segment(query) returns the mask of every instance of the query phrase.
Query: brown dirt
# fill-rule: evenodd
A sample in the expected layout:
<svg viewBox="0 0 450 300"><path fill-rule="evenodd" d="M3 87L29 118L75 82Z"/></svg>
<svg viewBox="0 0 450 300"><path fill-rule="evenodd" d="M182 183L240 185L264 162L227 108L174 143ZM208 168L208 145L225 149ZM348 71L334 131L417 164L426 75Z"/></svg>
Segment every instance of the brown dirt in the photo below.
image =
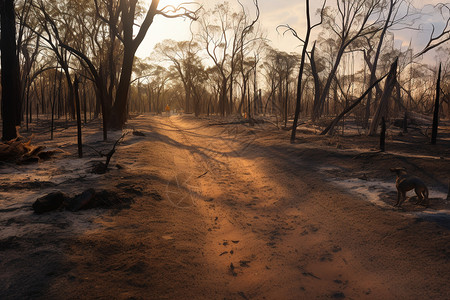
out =
<svg viewBox="0 0 450 300"><path fill-rule="evenodd" d="M340 138L301 134L296 145L289 144L288 132L279 131L269 123L251 127L243 125L207 126L212 120L178 116L166 117L139 116L129 124L145 134L119 146L113 159L123 167L91 180L71 183L79 188L92 187L113 190L136 197L131 209L49 213L44 216L30 214L22 218L2 218L2 229L22 222L45 223L49 226L33 231L28 230L0 240L0 299L334 299L450 299L450 237L448 216L439 222L429 222L411 213L426 210L407 202L401 210L391 208L395 200L395 191L388 192L382 200L389 205L380 207L327 180L364 177L369 180L393 181L395 177L387 170L393 166L405 166L435 189L445 190L450 170L450 142L448 138L436 147L426 144L425 138L418 135L399 136L393 131L387 142L388 152L383 154L369 152L377 143L377 138L358 136ZM431 209L449 210L448 200L432 199ZM77 230L74 218L87 216L91 227Z"/></svg>

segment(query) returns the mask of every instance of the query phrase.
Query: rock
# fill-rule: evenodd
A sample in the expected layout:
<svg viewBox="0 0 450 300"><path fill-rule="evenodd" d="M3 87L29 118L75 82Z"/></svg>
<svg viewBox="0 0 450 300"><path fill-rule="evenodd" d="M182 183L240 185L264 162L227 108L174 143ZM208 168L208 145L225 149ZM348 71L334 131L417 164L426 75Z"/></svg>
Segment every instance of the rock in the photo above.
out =
<svg viewBox="0 0 450 300"><path fill-rule="evenodd" d="M58 191L49 194L36 200L36 201L32 206L36 213L41 213L57 209L64 206L67 210L74 212L81 210L96 208L116 208L121 209L130 207L130 204L134 202L133 198L124 196L116 192L103 190L98 192L91 188L86 190L82 193L72 198Z"/></svg>
<svg viewBox="0 0 450 300"><path fill-rule="evenodd" d="M96 162L94 165L92 171L91 169L91 173L96 174L104 174L106 173L108 168L106 164L102 162Z"/></svg>
<svg viewBox="0 0 450 300"><path fill-rule="evenodd" d="M32 206L35 212L35 213L39 214L55 210L63 206L64 201L68 198L64 193L57 191L59 192L53 192L45 196L41 197L36 200Z"/></svg>
<svg viewBox="0 0 450 300"><path fill-rule="evenodd" d="M95 190L93 189L88 189L81 194L76 196L68 202L67 209L73 212L78 211L78 210L88 208L90 203L93 199L95 195Z"/></svg>

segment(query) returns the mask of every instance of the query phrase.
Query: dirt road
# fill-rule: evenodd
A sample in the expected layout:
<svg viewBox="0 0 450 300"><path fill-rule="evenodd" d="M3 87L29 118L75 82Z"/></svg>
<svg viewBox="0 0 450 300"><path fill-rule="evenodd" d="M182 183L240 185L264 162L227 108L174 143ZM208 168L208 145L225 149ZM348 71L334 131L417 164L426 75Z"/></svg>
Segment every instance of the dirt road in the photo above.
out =
<svg viewBox="0 0 450 300"><path fill-rule="evenodd" d="M379 207L329 183L320 168L330 167L328 158L339 159L336 154L306 145L290 145L287 139L276 138L257 129L241 126L208 126L208 122L188 117L141 117L131 121L132 125L147 135L143 138L121 146L115 158L125 169L110 171L97 185L140 189L133 207L113 214L101 213L95 220L101 227L62 240L58 247L62 248L58 270L45 281L45 287L36 295L46 299L76 298L127 299L408 299L450 299L450 235L448 229L436 224L422 221L397 210Z"/></svg>
<svg viewBox="0 0 450 300"><path fill-rule="evenodd" d="M205 219L211 229L206 236L207 243L203 251L212 275L225 280L217 288L223 296L241 295L250 298L291 299L324 297L339 298L345 296L353 299L368 297L375 299L402 298L436 298L449 296L448 281L450 274L448 260L448 232L437 231L434 225L426 224L414 224L414 221L395 212L379 209L326 183L318 173L316 162L305 161L286 145L261 143L251 130L241 133L237 127L223 129L197 128L196 124L183 122L182 118L173 117L162 121L156 131L185 146L170 149L173 156L177 176L187 173L191 176L184 186L195 193L192 198L195 207ZM229 270L232 263L235 269ZM174 202L180 201L175 197Z"/></svg>

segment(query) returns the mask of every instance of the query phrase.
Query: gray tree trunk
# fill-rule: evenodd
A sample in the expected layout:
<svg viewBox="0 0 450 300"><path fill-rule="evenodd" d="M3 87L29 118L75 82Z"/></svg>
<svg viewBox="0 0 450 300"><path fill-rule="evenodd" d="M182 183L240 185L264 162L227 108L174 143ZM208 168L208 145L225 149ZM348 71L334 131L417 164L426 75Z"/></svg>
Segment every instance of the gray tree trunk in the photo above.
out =
<svg viewBox="0 0 450 300"><path fill-rule="evenodd" d="M373 119L371 123L369 131L369 135L375 135L378 127L382 118L383 117L387 117L388 106L391 95L394 87L396 83L398 59L392 64L390 72L386 81L384 90L379 104Z"/></svg>

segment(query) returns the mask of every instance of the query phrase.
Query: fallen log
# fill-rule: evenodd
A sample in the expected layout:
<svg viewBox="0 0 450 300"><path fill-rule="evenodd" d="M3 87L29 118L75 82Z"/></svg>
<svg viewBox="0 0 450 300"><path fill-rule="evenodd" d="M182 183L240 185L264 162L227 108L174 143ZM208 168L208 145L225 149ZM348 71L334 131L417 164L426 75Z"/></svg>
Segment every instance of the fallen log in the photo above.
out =
<svg viewBox="0 0 450 300"><path fill-rule="evenodd" d="M23 140L22 136L13 140L5 142L0 142L0 162L14 162L18 164L22 164L33 163L37 162L41 160L48 159L53 155L57 153L62 152L61 150L54 150L44 151L45 147L43 146L35 146L31 144L31 138L27 141Z"/></svg>
<svg viewBox="0 0 450 300"><path fill-rule="evenodd" d="M130 207L130 204L134 202L133 198L125 196L114 191L103 190L98 192L93 189L88 189L79 194L71 197L59 191L50 193L37 199L32 206L35 213L40 214L57 210L67 210L72 212L76 212L82 210L97 208L114 208L121 209Z"/></svg>
<svg viewBox="0 0 450 300"><path fill-rule="evenodd" d="M68 196L63 193L58 191L59 192L53 192L45 196L39 198L34 202L32 206L34 211L38 214L42 214L43 213L48 212L59 209L63 207L64 203L68 198Z"/></svg>

